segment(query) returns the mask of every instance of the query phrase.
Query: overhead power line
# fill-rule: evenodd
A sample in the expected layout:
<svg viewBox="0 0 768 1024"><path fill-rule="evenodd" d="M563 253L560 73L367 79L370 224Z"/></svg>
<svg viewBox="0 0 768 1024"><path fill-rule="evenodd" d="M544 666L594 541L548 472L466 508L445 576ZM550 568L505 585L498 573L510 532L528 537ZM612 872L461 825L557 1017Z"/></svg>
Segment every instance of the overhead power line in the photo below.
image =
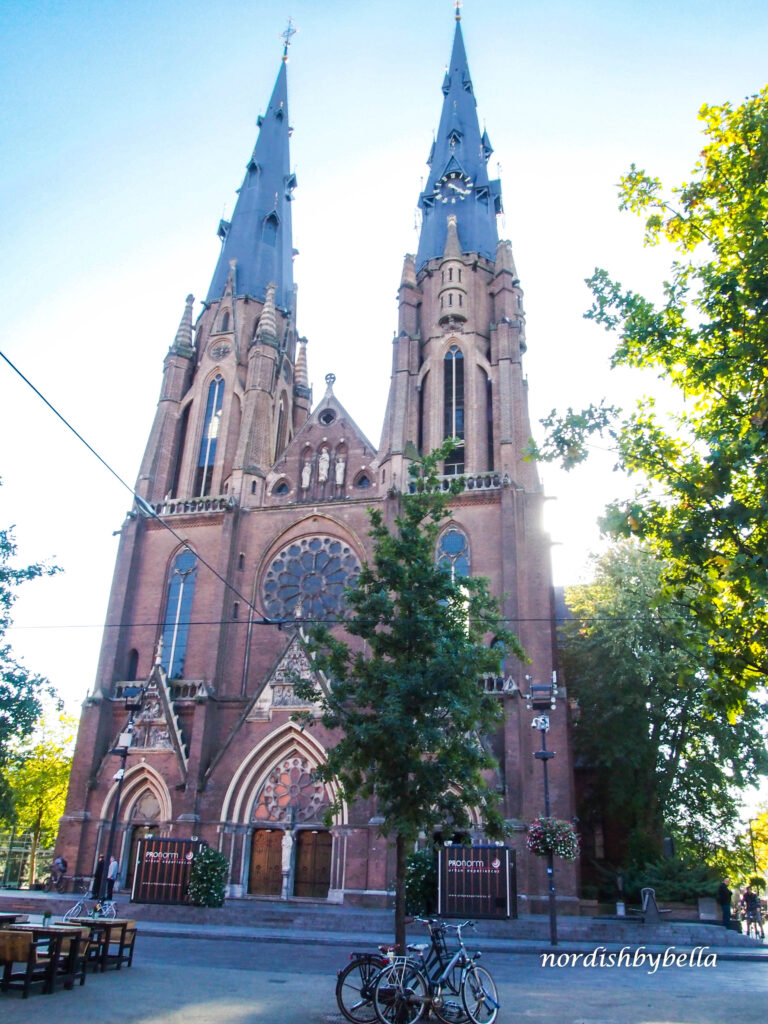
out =
<svg viewBox="0 0 768 1024"><path fill-rule="evenodd" d="M246 597L211 565L180 535L162 518L146 500L136 493L133 487L125 481L25 375L0 349L0 356L18 376L65 426L131 495L140 513L147 518L154 519L165 529L247 607L259 618L250 620L252 625L278 625L280 621L268 618Z"/></svg>

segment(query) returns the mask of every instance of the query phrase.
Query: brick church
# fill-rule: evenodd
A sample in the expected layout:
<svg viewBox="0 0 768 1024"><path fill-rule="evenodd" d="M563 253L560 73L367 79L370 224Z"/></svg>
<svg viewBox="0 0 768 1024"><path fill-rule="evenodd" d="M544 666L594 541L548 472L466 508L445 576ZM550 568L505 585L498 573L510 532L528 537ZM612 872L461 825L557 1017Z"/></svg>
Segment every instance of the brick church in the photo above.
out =
<svg viewBox="0 0 768 1024"><path fill-rule="evenodd" d="M315 407L309 382L306 339L299 334L293 273L292 202L296 182L290 164L286 48L231 219L218 225L222 249L198 317L190 294L164 362L159 403L136 484L137 502L122 527L102 649L95 684L85 701L59 843L73 874L89 875L107 845L117 794L115 745L126 724L125 687L143 685L147 691L135 727L117 812L115 845L122 887L131 887L138 840L145 836L205 839L230 861L229 897L305 898L370 905L385 903L394 875L394 857L372 803L345 806L329 828L322 821L334 793L312 775L332 740L320 725L302 731L292 718L301 703L292 681L313 671L303 641L306 622L343 616L344 589L370 554L367 508L379 504L390 518L408 479L408 462L452 435L463 440L442 470L465 481L434 553L452 572L486 576L531 659L528 665L509 658L500 677L479 680L504 706L504 726L488 740L498 761L496 777L517 858L518 895L531 902L547 893L543 862L525 852L525 825L544 809L541 765L532 756L540 741L524 698L531 680L548 683L557 669L548 537L542 529L543 492L535 465L523 458L530 431L522 360L526 347L523 296L509 241L497 238L502 185L487 174L492 145L479 123L458 13L451 55L442 86L442 110L420 205L421 227L417 254L405 256L401 274L389 396L378 446L365 437L335 393L332 373ZM573 813L572 772L563 686L547 744L559 755L549 763L552 813L567 820ZM577 886L573 867L558 867L558 895L571 900ZM483 841L483 821L474 816L471 839ZM437 840L456 839L447 827Z"/></svg>

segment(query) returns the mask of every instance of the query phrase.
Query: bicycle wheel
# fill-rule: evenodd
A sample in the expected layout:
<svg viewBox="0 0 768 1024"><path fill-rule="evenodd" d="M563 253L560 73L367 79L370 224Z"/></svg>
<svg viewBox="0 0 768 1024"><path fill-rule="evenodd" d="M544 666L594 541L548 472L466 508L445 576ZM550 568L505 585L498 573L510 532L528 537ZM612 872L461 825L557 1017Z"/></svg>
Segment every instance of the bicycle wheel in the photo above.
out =
<svg viewBox="0 0 768 1024"><path fill-rule="evenodd" d="M354 1024L373 1024L377 1019L373 1001L373 985L381 967L381 958L373 955L357 958L349 963L338 975L336 987L336 997L339 1008L344 1016Z"/></svg>
<svg viewBox="0 0 768 1024"><path fill-rule="evenodd" d="M446 1024L467 1024L469 1018L465 1010L461 996L462 979L463 971L461 967L456 965L442 985L438 987L433 997L432 1004L432 1009L439 1020Z"/></svg>
<svg viewBox="0 0 768 1024"><path fill-rule="evenodd" d="M416 965L404 957L398 957L379 972L374 984L373 1003L377 1019L382 1024L415 1024L423 1016L428 999L426 979Z"/></svg>
<svg viewBox="0 0 768 1024"><path fill-rule="evenodd" d="M469 1018L474 1024L494 1024L499 1008L498 992L495 983L490 974L485 968L472 965L465 972L462 988L462 999L464 1007Z"/></svg>
<svg viewBox="0 0 768 1024"><path fill-rule="evenodd" d="M65 921L75 918L86 916L86 908L83 901L79 901L71 907L62 915L62 919Z"/></svg>

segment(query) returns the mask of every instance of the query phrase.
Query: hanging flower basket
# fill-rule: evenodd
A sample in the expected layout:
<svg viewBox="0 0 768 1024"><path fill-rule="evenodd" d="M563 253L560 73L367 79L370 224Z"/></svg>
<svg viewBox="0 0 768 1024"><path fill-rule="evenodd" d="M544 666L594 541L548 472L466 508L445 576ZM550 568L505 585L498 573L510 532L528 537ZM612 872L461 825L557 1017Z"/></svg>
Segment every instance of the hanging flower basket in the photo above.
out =
<svg viewBox="0 0 768 1024"><path fill-rule="evenodd" d="M537 856L545 856L551 853L566 860L575 860L579 852L579 840L572 823L550 817L538 817L532 821L528 829L527 840L528 849Z"/></svg>

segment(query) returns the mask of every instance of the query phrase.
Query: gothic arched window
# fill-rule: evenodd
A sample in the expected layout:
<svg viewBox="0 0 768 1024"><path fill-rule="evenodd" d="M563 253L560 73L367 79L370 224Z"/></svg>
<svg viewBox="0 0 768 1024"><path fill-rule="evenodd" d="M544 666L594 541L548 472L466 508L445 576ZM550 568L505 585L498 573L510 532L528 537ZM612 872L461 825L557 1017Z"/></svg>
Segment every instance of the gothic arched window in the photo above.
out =
<svg viewBox="0 0 768 1024"><path fill-rule="evenodd" d="M279 402L275 440L274 460L276 460L285 448L286 442L287 419L286 400L285 395L282 395Z"/></svg>
<svg viewBox="0 0 768 1024"><path fill-rule="evenodd" d="M438 564L449 570L453 581L458 577L469 577L470 557L468 538L464 532L452 525L441 536L438 543Z"/></svg>
<svg viewBox="0 0 768 1024"><path fill-rule="evenodd" d="M195 484L195 495L204 496L210 494L215 460L216 450L222 412L225 385L222 377L219 373L209 385L204 424L199 453Z"/></svg>
<svg viewBox="0 0 768 1024"><path fill-rule="evenodd" d="M194 591L196 571L196 557L191 551L185 550L176 557L171 572L167 590L167 599L162 638L163 644L161 663L169 679L182 679L188 637L190 616Z"/></svg>
<svg viewBox="0 0 768 1024"><path fill-rule="evenodd" d="M219 332L228 332L230 329L230 314L229 310L225 310L221 316L219 327Z"/></svg>
<svg viewBox="0 0 768 1024"><path fill-rule="evenodd" d="M464 406L464 362L461 350L455 345L449 349L444 359L444 438L454 438L464 441L465 437ZM445 474L460 474L464 472L464 445L454 450L445 461Z"/></svg>

